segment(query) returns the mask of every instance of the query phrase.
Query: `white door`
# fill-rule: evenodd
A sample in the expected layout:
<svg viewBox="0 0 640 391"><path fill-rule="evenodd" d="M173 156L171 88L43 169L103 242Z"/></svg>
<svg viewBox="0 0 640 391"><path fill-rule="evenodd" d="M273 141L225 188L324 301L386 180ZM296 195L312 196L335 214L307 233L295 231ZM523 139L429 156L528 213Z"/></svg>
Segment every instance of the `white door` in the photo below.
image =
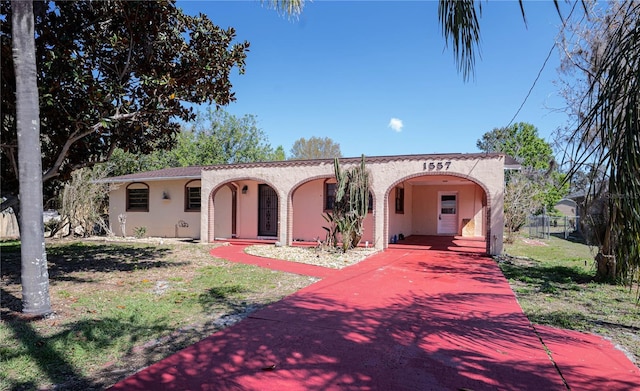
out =
<svg viewBox="0 0 640 391"><path fill-rule="evenodd" d="M438 234L456 235L458 231L457 223L458 219L457 208L457 192L438 192L438 223L437 230Z"/></svg>

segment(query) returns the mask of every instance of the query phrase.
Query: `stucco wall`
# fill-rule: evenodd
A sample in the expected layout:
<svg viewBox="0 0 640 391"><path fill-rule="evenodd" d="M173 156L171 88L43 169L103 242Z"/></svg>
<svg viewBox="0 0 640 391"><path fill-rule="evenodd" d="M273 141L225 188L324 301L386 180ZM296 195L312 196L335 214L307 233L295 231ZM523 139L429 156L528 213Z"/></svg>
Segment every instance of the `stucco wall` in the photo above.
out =
<svg viewBox="0 0 640 391"><path fill-rule="evenodd" d="M324 209L324 179L319 179L305 183L297 188L292 198L293 212L292 210L293 225L292 240L312 241L317 238L324 240L327 232L321 227L329 225L322 216Z"/></svg>
<svg viewBox="0 0 640 391"><path fill-rule="evenodd" d="M216 206L216 215L214 221L215 236L218 238L232 238L232 190L227 186L220 189L217 193L214 202Z"/></svg>
<svg viewBox="0 0 640 391"><path fill-rule="evenodd" d="M482 200L483 190L474 183L464 185L442 186L429 185L417 186L412 186L413 200L413 211L412 215L414 228L411 232L417 235L438 235L438 198L440 192L453 192L457 194L457 234L468 236L484 236L483 215L484 209L482 205ZM472 232L463 231L465 220L473 220L473 228Z"/></svg>
<svg viewBox="0 0 640 391"><path fill-rule="evenodd" d="M402 185L404 188L404 213L396 213L395 208L395 188L391 190L388 198L389 228L389 236L398 235L403 234L405 237L413 234L413 217L412 219L413 211L413 193L412 189L413 187L409 182Z"/></svg>
<svg viewBox="0 0 640 391"><path fill-rule="evenodd" d="M374 211L368 218L372 227L364 229L373 234L371 242L380 248L386 247L391 229L410 227L413 232L419 229L414 218L389 217L394 211L392 207L393 190L396 185L412 178L444 176L466 179L478 184L484 192L476 192L476 197L460 199L460 219L478 206L482 199L477 194L486 192L487 203L486 210L491 225L484 227L484 212L477 209L475 215L471 214L482 232L486 232L491 254L502 252L503 218L503 178L504 157L500 155L420 155L372 158L367 160L367 168L371 171L374 197ZM301 224L295 214L300 212L295 206L295 194L300 190L312 192L312 188L306 189L302 185L314 179L332 177L334 168L330 161L289 161L281 162L212 167L202 171L203 210L201 216L201 237L209 238L214 227L209 220L214 218L217 212L211 213L209 209L214 209L214 203L203 201L211 198L212 194L227 183L247 181L250 193L257 194L257 183L266 183L277 191L279 204L278 235L281 242L291 244L294 238L294 226ZM257 236L257 220L257 198L243 200L239 193L238 208L238 236L248 238ZM412 216L422 212L428 218L435 218L435 207L425 211L416 210L416 198L405 192L405 215ZM356 160L345 160L342 169L347 169L360 162ZM422 196L428 197L428 190Z"/></svg>
<svg viewBox="0 0 640 391"><path fill-rule="evenodd" d="M238 181L238 188L242 189L247 186L246 194L239 191L237 202L237 235L241 238L258 238L258 183L251 181Z"/></svg>
<svg viewBox="0 0 640 391"><path fill-rule="evenodd" d="M126 184L113 185L109 195L109 225L116 236L123 236L118 217L121 213L126 215L126 236L133 236L136 227L147 227L145 236L156 237L169 237L200 238L200 213L196 211L192 212L185 212L185 186L188 180L169 180L165 181L153 181L145 182L149 187L149 211L126 211ZM168 194L169 199L163 199L163 193ZM184 227L185 223L189 227Z"/></svg>

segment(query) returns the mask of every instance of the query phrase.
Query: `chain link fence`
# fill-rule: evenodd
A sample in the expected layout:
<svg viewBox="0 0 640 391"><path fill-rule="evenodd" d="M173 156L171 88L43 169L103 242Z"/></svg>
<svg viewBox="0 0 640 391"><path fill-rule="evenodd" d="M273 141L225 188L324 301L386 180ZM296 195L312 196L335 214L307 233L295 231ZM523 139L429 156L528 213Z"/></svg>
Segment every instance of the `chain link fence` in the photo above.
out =
<svg viewBox="0 0 640 391"><path fill-rule="evenodd" d="M527 230L530 238L548 239L551 235L567 239L571 236L580 233L580 216L552 216L543 214L541 215L532 215L527 218L525 230Z"/></svg>

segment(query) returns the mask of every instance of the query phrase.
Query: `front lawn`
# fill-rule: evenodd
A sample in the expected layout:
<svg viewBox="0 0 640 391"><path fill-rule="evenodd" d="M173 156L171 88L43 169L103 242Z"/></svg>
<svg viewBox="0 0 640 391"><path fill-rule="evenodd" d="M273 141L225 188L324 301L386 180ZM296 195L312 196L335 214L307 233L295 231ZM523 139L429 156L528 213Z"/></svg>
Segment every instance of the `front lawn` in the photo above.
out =
<svg viewBox="0 0 640 391"><path fill-rule="evenodd" d="M72 390L102 389L146 366L181 349L242 318L255 309L277 300L315 281L311 278L228 262L209 256L210 245L187 243L155 244L67 241L47 243L51 299L55 315L47 319L33 320L21 315L20 250L18 242L0 243L2 283L0 335L0 390L25 390L49 388Z"/></svg>
<svg viewBox="0 0 640 391"><path fill-rule="evenodd" d="M638 286L630 287L595 282L593 278L595 274L594 251L584 244L553 237L544 240L519 237L511 244L505 244L505 252L508 256L499 258L499 264L504 274L508 279L525 313L533 323L549 325L573 330L586 331L602 335L621 347L636 364L640 364L640 306L636 300Z"/></svg>

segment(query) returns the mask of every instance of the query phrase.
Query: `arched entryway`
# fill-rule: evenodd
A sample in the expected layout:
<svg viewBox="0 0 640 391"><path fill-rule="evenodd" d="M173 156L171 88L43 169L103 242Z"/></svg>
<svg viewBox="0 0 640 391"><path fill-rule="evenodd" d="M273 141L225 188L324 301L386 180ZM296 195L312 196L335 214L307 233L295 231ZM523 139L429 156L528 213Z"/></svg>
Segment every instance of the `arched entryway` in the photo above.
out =
<svg viewBox="0 0 640 391"><path fill-rule="evenodd" d="M415 238L404 243L422 243L430 237L434 238L433 243L438 242L440 248L450 238L449 242L465 240L465 246L476 245L489 252L490 248L489 238L491 226L487 191L483 185L469 178L456 175L428 174L422 173L400 179L387 190L387 203L386 235L391 243L398 242L402 238L414 237ZM415 237L421 237L419 242Z"/></svg>
<svg viewBox="0 0 640 391"><path fill-rule="evenodd" d="M324 227L328 227L329 223L322 215L332 212L333 204L333 198L335 190L336 177L332 176L322 176L308 179L296 185L291 191L290 200L289 215L290 229L292 242L302 241L309 242L318 240L322 241L326 239L327 231ZM367 242L373 246L375 236L374 228L373 205L374 201L372 197L370 211L365 218L363 225L364 230L361 243Z"/></svg>
<svg viewBox="0 0 640 391"><path fill-rule="evenodd" d="M247 178L230 181L222 184L212 191L209 201L208 221L210 241L235 238L242 239L277 239L279 232L278 226L279 216L279 197L273 186L256 179Z"/></svg>

